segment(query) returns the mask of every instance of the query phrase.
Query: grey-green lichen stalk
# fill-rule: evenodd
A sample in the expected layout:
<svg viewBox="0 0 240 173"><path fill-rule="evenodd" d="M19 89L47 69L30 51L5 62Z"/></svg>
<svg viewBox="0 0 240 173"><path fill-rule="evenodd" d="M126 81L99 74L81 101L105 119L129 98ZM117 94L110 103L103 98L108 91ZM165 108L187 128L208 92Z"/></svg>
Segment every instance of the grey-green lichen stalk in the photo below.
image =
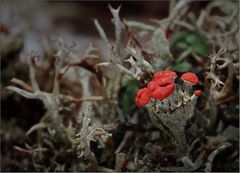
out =
<svg viewBox="0 0 240 173"><path fill-rule="evenodd" d="M160 78L156 75L152 82L150 82L147 87L139 90L136 97L136 103L138 106L142 106L146 105L152 122L165 133L174 140L178 152L180 156L184 156L187 152L189 146L186 139L185 132L185 127L188 121L193 117L194 113L194 109L197 101L197 97L201 94L200 90L193 91L193 87L192 86L198 83L198 77L193 73L189 72L182 75L181 80L184 80L182 85L174 83L174 79L169 79L169 72L175 76L170 76L175 78L177 76L169 70L166 70L162 72L157 72Z"/></svg>
<svg viewBox="0 0 240 173"><path fill-rule="evenodd" d="M185 132L185 128L187 121L191 119L193 117L194 113L194 109L196 102L196 96L192 96L188 95L191 93L183 92L182 88L178 86L176 87L180 89L178 89L175 91L173 95L166 99L162 101L154 100L156 99L151 99L147 106L148 111L152 122L158 127L175 140L177 149L181 155L186 153L188 148L188 144L186 140Z"/></svg>

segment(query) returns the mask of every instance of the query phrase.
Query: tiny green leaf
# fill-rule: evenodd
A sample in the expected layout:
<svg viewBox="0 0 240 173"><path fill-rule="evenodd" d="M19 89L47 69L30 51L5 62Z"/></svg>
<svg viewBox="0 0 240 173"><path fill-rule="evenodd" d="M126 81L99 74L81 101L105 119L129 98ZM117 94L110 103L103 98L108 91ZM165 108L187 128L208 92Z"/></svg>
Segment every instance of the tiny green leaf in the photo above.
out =
<svg viewBox="0 0 240 173"><path fill-rule="evenodd" d="M139 86L138 87L138 82L136 81L132 81L129 85L122 90L122 96L120 98L120 102L122 106L124 114L125 113L129 114L133 111L130 109L135 103L135 98L136 90L137 90Z"/></svg>
<svg viewBox="0 0 240 173"><path fill-rule="evenodd" d="M209 48L204 38L201 33L197 32L189 32L191 33L183 32L176 32L176 34L175 32L171 38L170 43L170 48L172 51L177 48L184 50L189 49L187 48L192 47L192 51L197 53L198 54L205 57L209 50Z"/></svg>
<svg viewBox="0 0 240 173"><path fill-rule="evenodd" d="M134 80L128 75L123 75L121 82L121 87L123 88L129 85L130 85L130 83Z"/></svg>
<svg viewBox="0 0 240 173"><path fill-rule="evenodd" d="M186 62L181 62L183 63L179 63L171 66L170 69L178 72L184 72L191 71L192 67L192 65L190 63Z"/></svg>
<svg viewBox="0 0 240 173"><path fill-rule="evenodd" d="M185 40L185 39L188 34L187 32L176 32L171 36L170 41L170 49L172 50L177 47L179 46L179 48L183 48L184 49L187 45L186 41Z"/></svg>
<svg viewBox="0 0 240 173"><path fill-rule="evenodd" d="M187 49L191 46L190 45L186 43L188 42L183 41L179 42L176 44L177 49L178 48L183 49Z"/></svg>
<svg viewBox="0 0 240 173"><path fill-rule="evenodd" d="M198 54L204 56L208 53L208 46L205 41L203 37L199 32L194 32L196 33L192 33L186 37L186 42L193 47L193 51L194 51Z"/></svg>

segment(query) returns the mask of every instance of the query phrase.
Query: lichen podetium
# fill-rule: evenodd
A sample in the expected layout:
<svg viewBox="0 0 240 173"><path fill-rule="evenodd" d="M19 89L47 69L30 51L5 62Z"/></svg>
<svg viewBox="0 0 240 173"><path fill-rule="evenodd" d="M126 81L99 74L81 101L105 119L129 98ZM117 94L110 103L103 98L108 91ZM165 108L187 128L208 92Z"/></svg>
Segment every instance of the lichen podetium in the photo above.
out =
<svg viewBox="0 0 240 173"><path fill-rule="evenodd" d="M194 74L194 79L195 79L194 83L183 77L190 72L184 74L181 78L183 81L183 85L173 83L174 79L178 76L174 75L163 75L168 73L157 72L154 74L164 74L158 78L153 80L149 84L155 82L159 80L160 84L163 80L167 81L168 80L172 80L172 85L174 85L174 90L171 91L171 93L163 94L167 92L166 90L166 86L157 85L153 87L152 84L148 86L145 90L149 88L149 102L145 104L147 108L152 122L165 133L173 139L174 139L179 156L184 156L187 152L189 146L186 139L185 132L185 127L188 121L193 117L195 105L196 105L197 97L201 95L200 90L197 90L197 95L193 90L192 86L198 83L198 77ZM159 98L155 95L158 94ZM165 96L166 97L160 97L160 96ZM192 75L194 73L189 73Z"/></svg>
<svg viewBox="0 0 240 173"><path fill-rule="evenodd" d="M188 148L188 144L186 140L185 132L185 128L187 121L191 119L193 117L194 113L194 108L196 103L196 99L191 99L191 97L185 93L180 89L176 89L173 95L172 94L169 98L162 101L151 99L147 106L147 107L151 121L159 128L172 138L175 139L176 146L178 153L183 157L186 153ZM176 87L179 88L179 86Z"/></svg>

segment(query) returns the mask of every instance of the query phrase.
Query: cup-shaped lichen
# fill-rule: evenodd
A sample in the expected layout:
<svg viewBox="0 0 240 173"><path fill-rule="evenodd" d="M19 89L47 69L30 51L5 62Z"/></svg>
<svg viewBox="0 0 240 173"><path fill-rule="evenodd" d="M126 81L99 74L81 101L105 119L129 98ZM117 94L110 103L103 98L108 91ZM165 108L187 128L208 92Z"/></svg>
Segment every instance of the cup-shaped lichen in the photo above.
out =
<svg viewBox="0 0 240 173"><path fill-rule="evenodd" d="M199 97L201 93L200 89L194 92L192 86L198 83L198 79L196 75L189 72L184 74L181 78L183 81L183 85L175 84L173 79L177 77L174 71L171 73L175 75L165 75L169 74L169 70L161 72L154 73L161 77L153 79L144 90L150 90L144 94L149 93L149 102L145 104L147 108L152 122L159 128L174 140L176 145L177 150L181 156L185 155L188 149L188 145L185 134L185 128L188 121L192 118L194 114L194 110L198 95ZM185 80L184 76L187 76L191 78L193 76L195 80L193 84L187 79Z"/></svg>
<svg viewBox="0 0 240 173"><path fill-rule="evenodd" d="M180 155L182 155L186 154L188 148L188 144L186 140L185 131L185 127L187 123L187 121L191 119L193 117L194 113L194 109L196 102L195 96L189 96L189 94L183 91L183 90L180 86L176 86L177 89L174 91L173 95L170 96L162 101L160 100L151 99L149 103L148 102L147 107L151 120L154 124L168 135L173 138L176 144L177 149Z"/></svg>

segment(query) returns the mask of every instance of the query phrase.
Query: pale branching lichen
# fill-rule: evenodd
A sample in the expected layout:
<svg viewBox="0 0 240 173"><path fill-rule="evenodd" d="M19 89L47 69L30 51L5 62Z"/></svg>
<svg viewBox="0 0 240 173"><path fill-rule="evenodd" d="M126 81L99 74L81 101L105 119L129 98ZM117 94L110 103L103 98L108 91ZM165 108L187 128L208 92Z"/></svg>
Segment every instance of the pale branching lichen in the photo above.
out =
<svg viewBox="0 0 240 173"><path fill-rule="evenodd" d="M78 157L83 157L87 160L89 161L89 170L93 170L95 171L99 169L98 163L95 155L91 150L90 142L93 141L107 142L105 141L112 135L108 133L101 128L96 128L92 129L90 125L90 124L92 117L93 112L92 111L92 106L93 105L89 104L84 108L86 109L84 115L82 125L82 127L80 131L76 136L76 141L79 141L79 143L77 147Z"/></svg>

